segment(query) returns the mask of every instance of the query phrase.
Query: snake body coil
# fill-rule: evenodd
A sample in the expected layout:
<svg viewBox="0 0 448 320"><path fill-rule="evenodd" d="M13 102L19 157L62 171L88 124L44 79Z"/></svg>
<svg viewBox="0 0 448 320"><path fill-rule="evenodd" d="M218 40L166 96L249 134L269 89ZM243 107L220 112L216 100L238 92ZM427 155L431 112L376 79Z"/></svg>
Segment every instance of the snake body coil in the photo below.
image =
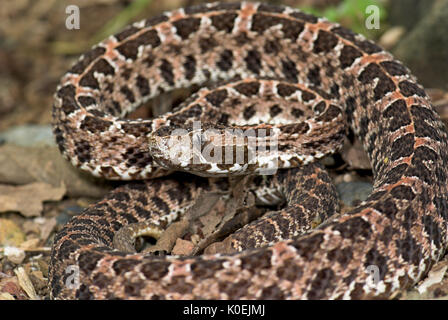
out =
<svg viewBox="0 0 448 320"><path fill-rule="evenodd" d="M186 181L173 178L161 178L124 185L70 221L56 237L52 253L49 284L54 298L144 298L151 299L212 298L216 299L385 298L418 282L442 255L447 244L448 219L447 188L448 157L447 132L431 105L426 93L404 66L372 42L338 25L291 8L257 3L244 2L232 4L209 4L177 10L135 24L100 43L82 57L62 79L55 96L54 131L61 152L76 166L102 177L116 179L142 179L160 177L170 171L152 158L148 138L161 128L189 122L193 117L208 117L221 125L262 126L265 113L274 123L277 117L289 118L291 123L304 116L300 103L329 123L341 114L364 146L372 165L374 176L374 190L362 204L350 212L337 217L302 236L268 246L229 255L189 257L156 257L119 252L111 248L114 233L127 224L149 219L165 226L194 201L194 197L203 190L223 190L228 187L222 180L183 176ZM289 206L298 212L337 208L323 186L328 181L317 167L307 167L313 150L341 136L341 127L335 126L328 129L326 138L318 139L313 133L304 147L310 155L294 161L278 156L284 167L304 164L300 179L289 177L286 172L275 178L287 184L291 201L303 200ZM217 89L203 89L197 98L210 106L199 103L153 120L126 120L123 116L148 99L168 90L208 82L227 81L235 77L242 85L225 84ZM79 267L81 284L78 288L66 285L70 275L66 268L72 265ZM265 86L271 86L272 95L258 103L237 103L245 97L255 100ZM294 190L296 183L315 196L304 200ZM294 128L312 134L312 120ZM369 271L372 265L377 271L377 280L372 285ZM281 218L275 225L278 230L290 228ZM283 151L295 148L286 137ZM218 167L202 166L211 176ZM231 96L235 99L224 109ZM319 106L316 99L322 99L324 104ZM288 132L286 125L280 135Z"/></svg>

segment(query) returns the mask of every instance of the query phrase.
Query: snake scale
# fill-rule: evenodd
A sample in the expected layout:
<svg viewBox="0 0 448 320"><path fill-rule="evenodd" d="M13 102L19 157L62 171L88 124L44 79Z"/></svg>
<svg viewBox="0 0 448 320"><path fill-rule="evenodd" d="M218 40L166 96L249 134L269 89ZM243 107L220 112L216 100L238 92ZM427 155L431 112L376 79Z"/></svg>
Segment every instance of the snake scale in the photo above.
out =
<svg viewBox="0 0 448 320"><path fill-rule="evenodd" d="M338 25L291 8L259 3L244 2L206 4L177 10L134 24L95 46L80 59L62 79L55 96L53 125L57 143L63 155L78 167L100 177L125 180L155 178L123 185L70 221L56 236L51 256L49 279L52 297L60 299L335 299L388 298L419 281L442 256L447 244L447 185L448 159L447 132L431 105L428 96L407 68L374 43ZM247 126L289 133L278 152L279 167L300 167L283 171L267 179L255 178L255 185L279 182L288 203L277 219L272 213L260 226L268 241L292 237L266 246L229 254L188 257L160 256L119 252L112 247L113 235L124 226L149 219L163 227L178 218L201 191L227 190L229 186L224 178L206 178L179 172L167 178L157 178L179 169L154 158L154 138L161 137L175 127L190 123L193 117L209 117L218 126ZM362 143L371 163L374 175L374 189L367 199L348 213L332 216L337 207L328 178L320 166L310 161L332 151L345 129L335 124L345 122ZM218 82L216 89L204 89L180 110L151 120L127 120L124 116L149 99L171 89ZM303 224L314 213L330 220L300 236L289 227ZM201 163L193 172L223 173L242 169L232 164L221 166ZM67 286L70 275L66 269L74 264L80 271L80 286ZM286 119L286 124L274 127L263 123L269 118L273 123L278 116ZM368 266L377 266L377 281L371 284ZM304 151L307 155L285 158L288 149ZM313 114L321 119L315 123L330 122L330 127L313 126ZM239 232L244 236L250 237L243 227ZM295 118L306 119L295 125Z"/></svg>

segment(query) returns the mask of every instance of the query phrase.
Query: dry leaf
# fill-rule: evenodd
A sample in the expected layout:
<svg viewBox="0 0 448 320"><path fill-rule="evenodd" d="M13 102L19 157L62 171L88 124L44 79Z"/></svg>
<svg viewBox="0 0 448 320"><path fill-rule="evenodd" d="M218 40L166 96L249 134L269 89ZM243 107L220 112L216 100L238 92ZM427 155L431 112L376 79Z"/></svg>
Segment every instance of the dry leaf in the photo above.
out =
<svg viewBox="0 0 448 320"><path fill-rule="evenodd" d="M37 248L40 241L40 239L36 238L32 239L27 240L20 244L19 248L26 251L29 250L35 249Z"/></svg>
<svg viewBox="0 0 448 320"><path fill-rule="evenodd" d="M75 168L67 161L62 157L57 147L46 146L30 147L26 147L9 144L0 146L0 183L19 185L28 184L34 182L43 182L55 186L65 185L69 196L77 197L81 196L94 197L101 197L111 189L111 185L104 183L101 179L96 179L85 173Z"/></svg>
<svg viewBox="0 0 448 320"><path fill-rule="evenodd" d="M33 216L39 216L43 209L42 201L56 201L62 199L62 198L66 191L65 187L54 187L46 183L37 182L21 186L0 185L0 212L13 211L17 211L28 217Z"/></svg>
<svg viewBox="0 0 448 320"><path fill-rule="evenodd" d="M0 300L15 300L15 299L10 293L4 292L2 293L0 293Z"/></svg>
<svg viewBox="0 0 448 320"><path fill-rule="evenodd" d="M26 293L24 291L20 286L17 277L13 276L9 277L3 278L0 277L0 294L2 295L2 299L5 298L9 298L13 297L13 299L23 300L27 299Z"/></svg>
<svg viewBox="0 0 448 320"><path fill-rule="evenodd" d="M19 267L13 271L15 272L15 273L18 279L19 284L22 289L27 293L28 297L32 300L38 300L39 298L37 295L33 285L23 267Z"/></svg>
<svg viewBox="0 0 448 320"><path fill-rule="evenodd" d="M353 144L345 144L342 151L341 150L341 155L345 162L349 164L351 168L358 169L371 169L370 161L369 160L359 140L356 138Z"/></svg>
<svg viewBox="0 0 448 320"><path fill-rule="evenodd" d="M448 264L446 263L444 264L440 264L437 268L433 268L429 273L426 279L419 285L417 289L420 294L422 294L427 291L428 288L433 285L436 284L440 283L443 279L448 269Z"/></svg>

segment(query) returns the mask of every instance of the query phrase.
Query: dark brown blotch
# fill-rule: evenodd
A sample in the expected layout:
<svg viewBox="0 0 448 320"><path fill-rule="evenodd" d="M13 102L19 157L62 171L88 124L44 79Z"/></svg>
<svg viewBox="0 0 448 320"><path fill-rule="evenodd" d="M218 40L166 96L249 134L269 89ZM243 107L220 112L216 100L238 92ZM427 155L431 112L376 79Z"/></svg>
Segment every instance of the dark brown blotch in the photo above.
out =
<svg viewBox="0 0 448 320"><path fill-rule="evenodd" d="M201 18L184 18L173 22L174 27L176 28L176 32L183 40L188 39L188 38L191 34L196 32L199 28L201 22Z"/></svg>
<svg viewBox="0 0 448 320"><path fill-rule="evenodd" d="M298 72L296 66L296 64L291 60L287 58L287 59L281 61L282 67L282 71L284 75L287 80L293 82L297 82L298 80Z"/></svg>
<svg viewBox="0 0 448 320"><path fill-rule="evenodd" d="M378 78L378 81L374 90L374 98L376 101L383 98L386 93L394 91L396 87L394 83L382 70L376 63L370 63L361 73L358 77L358 80L365 84L370 83L374 81L374 79Z"/></svg>
<svg viewBox="0 0 448 320"><path fill-rule="evenodd" d="M162 62L160 66L160 71L163 78L169 85L174 86L174 78L173 67L171 63L167 60L166 59L162 59Z"/></svg>
<svg viewBox="0 0 448 320"><path fill-rule="evenodd" d="M363 84L367 84L372 82L377 78L382 78L386 76L379 66L375 63L371 63L366 67L365 67L358 77L358 80Z"/></svg>
<svg viewBox="0 0 448 320"><path fill-rule="evenodd" d="M277 85L277 92L280 96L285 97L291 96L294 93L298 90L296 86L291 85L283 83L281 83Z"/></svg>
<svg viewBox="0 0 448 320"><path fill-rule="evenodd" d="M315 119L318 121L329 122L336 119L341 113L341 109L338 107L334 105L330 105L324 113L320 115Z"/></svg>
<svg viewBox="0 0 448 320"><path fill-rule="evenodd" d="M184 7L184 12L187 14L194 14L207 12L215 10L211 8L205 3L201 4Z"/></svg>
<svg viewBox="0 0 448 320"><path fill-rule="evenodd" d="M431 171L426 167L420 159L413 158L412 161L412 166L409 167L406 173L409 176L414 176L420 179L429 185L433 184L433 175Z"/></svg>
<svg viewBox="0 0 448 320"><path fill-rule="evenodd" d="M382 77L384 78L380 78L374 90L374 100L377 101L383 98L387 93L392 92L396 90L396 86L392 79L386 76Z"/></svg>
<svg viewBox="0 0 448 320"><path fill-rule="evenodd" d="M237 14L233 13L225 13L223 14L215 15L211 17L212 25L219 31L224 31L228 33L229 33L233 30L235 21Z"/></svg>
<svg viewBox="0 0 448 320"><path fill-rule="evenodd" d="M271 266L271 264L272 252L268 250L264 250L262 251L257 251L249 253L245 256L241 257L241 265L244 269L253 270L260 270L268 268L272 267Z"/></svg>
<svg viewBox="0 0 448 320"><path fill-rule="evenodd" d="M405 66L404 66L400 63L396 61L382 61L384 62L380 62L380 66L384 68L388 74L389 74L392 76L398 76L407 74L408 72Z"/></svg>
<svg viewBox="0 0 448 320"><path fill-rule="evenodd" d="M421 263L422 255L421 247L412 236L409 232L404 239L399 239L395 241L398 253L403 259L403 260L413 264L414 265L418 265Z"/></svg>
<svg viewBox="0 0 448 320"><path fill-rule="evenodd" d="M392 132L398 129L411 123L411 119L408 111L407 106L405 101L401 99L394 101L391 105L390 104L387 108L383 113L384 117L389 119L389 130Z"/></svg>
<svg viewBox="0 0 448 320"><path fill-rule="evenodd" d="M138 53L138 48L142 45L150 45L154 48L159 46L161 42L156 30L150 30L145 32L139 36L135 39L130 40L126 41L115 49L127 59L136 60Z"/></svg>
<svg viewBox="0 0 448 320"><path fill-rule="evenodd" d="M112 66L106 59L102 58L101 58L92 66L91 71L104 74L105 75L113 75L115 74L115 70Z"/></svg>
<svg viewBox="0 0 448 320"><path fill-rule="evenodd" d="M193 55L188 55L187 57L186 55L183 65L185 71L185 75L186 79L190 80L194 77L196 70L196 60Z"/></svg>
<svg viewBox="0 0 448 320"><path fill-rule="evenodd" d="M77 101L82 105L80 106L86 107L91 105L95 105L96 104L96 100L93 97L89 96L78 96Z"/></svg>
<svg viewBox="0 0 448 320"><path fill-rule="evenodd" d="M83 163L89 162L92 158L91 151L92 153L92 148L89 142L84 140L80 140L75 144L75 148L74 152L80 162Z"/></svg>
<svg viewBox="0 0 448 320"><path fill-rule="evenodd" d="M398 211L398 209L396 205L395 200L389 197L382 201L378 202L373 205L373 208L383 214L392 219L395 218L396 215Z"/></svg>
<svg viewBox="0 0 448 320"><path fill-rule="evenodd" d="M218 46L218 42L211 36L206 38L201 38L199 41L199 46L201 50L202 55L203 54L210 50L211 50L217 46Z"/></svg>
<svg viewBox="0 0 448 320"><path fill-rule="evenodd" d="M291 113L295 118L299 118L303 116L304 114L304 113L301 109L297 108L293 108L291 111Z"/></svg>
<svg viewBox="0 0 448 320"><path fill-rule="evenodd" d="M426 232L438 248L440 244L442 239L441 235L444 234L437 223L432 216L428 215L425 215L422 217L422 221Z"/></svg>
<svg viewBox="0 0 448 320"><path fill-rule="evenodd" d="M414 199L415 198L415 194L410 186L400 185L395 187L390 191L392 196L396 199L402 200L406 200L410 201Z"/></svg>
<svg viewBox="0 0 448 320"><path fill-rule="evenodd" d="M115 38L120 42L141 30L141 29L131 25L132 26L129 26L122 31L114 35Z"/></svg>
<svg viewBox="0 0 448 320"><path fill-rule="evenodd" d="M345 45L342 49L339 58L340 63L342 68L344 69L351 66L357 58L361 57L362 53L354 47L353 46Z"/></svg>
<svg viewBox="0 0 448 320"><path fill-rule="evenodd" d="M338 26L334 28L333 27L332 32L343 38L352 42L354 42L356 37L356 33L349 29L341 26Z"/></svg>
<svg viewBox="0 0 448 320"><path fill-rule="evenodd" d="M230 49L226 49L220 54L220 58L218 62L217 61L217 66L223 71L227 71L231 69L233 64L233 53Z"/></svg>
<svg viewBox="0 0 448 320"><path fill-rule="evenodd" d="M262 3L258 6L257 10L259 11L277 13L282 13L284 10L284 8L280 6L267 3Z"/></svg>
<svg viewBox="0 0 448 320"><path fill-rule="evenodd" d="M318 22L318 18L315 16L313 16L313 15L298 11L295 11L295 12L288 14L292 17L301 20L306 21L304 22L314 23Z"/></svg>
<svg viewBox="0 0 448 320"><path fill-rule="evenodd" d="M98 47L93 48L82 56L82 58L74 65L72 67L69 72L76 74L82 74L87 67L87 66L97 58L102 55L106 52L106 49L98 46Z"/></svg>
<svg viewBox="0 0 448 320"><path fill-rule="evenodd" d="M150 93L150 87L148 79L140 75L138 75L136 79L136 85L142 97L143 96L148 96Z"/></svg>
<svg viewBox="0 0 448 320"><path fill-rule="evenodd" d="M302 90L301 92L301 96L303 101L306 102L310 101L316 98L316 95L315 94L311 92L306 90Z"/></svg>
<svg viewBox="0 0 448 320"><path fill-rule="evenodd" d="M222 262L218 260L203 260L201 261L194 262L190 265L190 269L194 278L198 278L205 277L203 278L211 277L218 271L222 269Z"/></svg>
<svg viewBox="0 0 448 320"><path fill-rule="evenodd" d="M416 148L414 154L414 158L418 159L421 161L429 161L436 162L439 156L438 155L434 150L426 146L420 146Z"/></svg>
<svg viewBox="0 0 448 320"><path fill-rule="evenodd" d="M320 101L320 102L316 104L313 108L314 112L320 114L325 110L326 106L326 105L325 101Z"/></svg>
<svg viewBox="0 0 448 320"><path fill-rule="evenodd" d="M169 214L170 210L171 211L169 206L168 205L163 199L158 196L152 196L151 199L158 211L163 213L164 214Z"/></svg>
<svg viewBox="0 0 448 320"><path fill-rule="evenodd" d="M254 50L249 50L244 60L245 60L247 69L257 75L260 73L261 67L261 55L257 50L253 49Z"/></svg>
<svg viewBox="0 0 448 320"><path fill-rule="evenodd" d="M145 27L149 27L154 26L163 22L165 22L169 20L169 16L168 18L167 16L162 14L163 15L160 15L153 17L150 18L145 21Z"/></svg>
<svg viewBox="0 0 448 320"><path fill-rule="evenodd" d="M207 95L205 96L206 100L214 106L217 107L219 107L223 101L227 98L228 95L227 90L223 89L219 90L217 90L213 91Z"/></svg>
<svg viewBox="0 0 448 320"><path fill-rule="evenodd" d="M360 217L354 217L345 221L334 226L334 230L339 231L341 236L344 238L353 239L357 239L368 238L372 231L370 223L369 223Z"/></svg>
<svg viewBox="0 0 448 320"><path fill-rule="evenodd" d="M76 102L75 98L76 90L74 86L72 85L67 85L65 86L60 88L57 92L57 96L62 99L61 108L63 112L67 115L73 112L78 109L79 109L79 105Z"/></svg>
<svg viewBox="0 0 448 320"><path fill-rule="evenodd" d="M427 137L433 140L438 141L444 141L444 138L441 136L439 131L430 124L425 121L425 118L421 117L422 113L416 113L416 110L421 110L425 108L418 108L412 109L411 107L411 111L414 116L419 115L419 117L415 117L413 122L414 122L415 135L418 137Z"/></svg>
<svg viewBox="0 0 448 320"><path fill-rule="evenodd" d="M307 298L312 300L323 299L328 296L329 293L333 291L336 281L337 277L333 270L329 268L325 268L320 270L316 273L315 278L311 281L311 285L309 293L307 294Z"/></svg>
<svg viewBox="0 0 448 320"><path fill-rule="evenodd" d="M86 116L82 121L80 127L81 130L89 131L93 133L103 132L107 130L112 124L112 122L95 117L91 116Z"/></svg>
<svg viewBox="0 0 448 320"><path fill-rule="evenodd" d="M133 72L133 70L129 67L123 67L121 71L120 69L120 75L123 79L127 81L128 80L129 80Z"/></svg>
<svg viewBox="0 0 448 320"><path fill-rule="evenodd" d="M248 120L253 117L256 112L254 105L249 105L251 106L246 107L243 112L243 118L246 120Z"/></svg>
<svg viewBox="0 0 448 320"><path fill-rule="evenodd" d="M276 104L272 106L271 106L269 110L269 112L271 117L275 117L276 116L282 112L282 108L277 104Z"/></svg>
<svg viewBox="0 0 448 320"><path fill-rule="evenodd" d="M346 268L348 264L352 261L353 256L353 252L354 251L349 248L345 248L341 249L342 248L335 248L337 249L330 250L327 255L327 256L330 261L336 261L344 268Z"/></svg>
<svg viewBox="0 0 448 320"><path fill-rule="evenodd" d="M168 273L171 263L164 261L151 261L153 262L149 262L142 265L140 270L146 278L146 279L153 280L158 280L165 276Z"/></svg>
<svg viewBox="0 0 448 320"><path fill-rule="evenodd" d="M320 73L320 69L317 67L312 67L314 68L310 68L307 75L307 79L310 80L308 81L314 85L319 86L321 82Z"/></svg>
<svg viewBox="0 0 448 320"><path fill-rule="evenodd" d="M399 83L399 87L401 91L401 92L404 96L409 97L415 95L422 97L426 97L426 94L424 90L416 84L407 80L406 80Z"/></svg>
<svg viewBox="0 0 448 320"><path fill-rule="evenodd" d="M131 89L130 90L128 86L122 86L120 89L120 91L126 98L130 103L134 103L135 102L135 98L134 94Z"/></svg>
<svg viewBox="0 0 448 320"><path fill-rule="evenodd" d="M79 82L80 85L84 87L87 87L95 89L100 89L99 84L97 80L94 75L94 72L91 70L84 75L83 75Z"/></svg>
<svg viewBox="0 0 448 320"><path fill-rule="evenodd" d="M389 171L386 177L384 182L388 184L393 184L397 182L402 178L403 174L407 171L408 167L409 166L405 163L399 164L401 165L396 166Z"/></svg>
<svg viewBox="0 0 448 320"><path fill-rule="evenodd" d="M125 273L132 270L133 269L138 265L140 264L140 261L139 260L129 259L121 259L116 261L115 261L112 266L112 268L117 276Z"/></svg>
<svg viewBox="0 0 448 320"><path fill-rule="evenodd" d="M334 48L338 42L338 38L333 34L332 33L327 31L319 30L317 39L314 43L314 45L313 52L318 53L325 52L323 53L328 52Z"/></svg>
<svg viewBox="0 0 448 320"><path fill-rule="evenodd" d="M390 161L394 161L400 158L409 156L413 153L415 140L413 134L407 134L399 138L394 141L391 147L391 152Z"/></svg>
<svg viewBox="0 0 448 320"><path fill-rule="evenodd" d="M276 54L281 51L282 48L280 43L279 41L271 40L268 39L265 41L264 48L265 53L270 54Z"/></svg>
<svg viewBox="0 0 448 320"><path fill-rule="evenodd" d="M355 45L356 45L367 54L371 54L383 51L383 49L382 48L371 41L369 40L354 40Z"/></svg>
<svg viewBox="0 0 448 320"><path fill-rule="evenodd" d="M210 7L210 10L222 10L226 11L235 10L240 10L241 8L241 3L238 3L234 2L232 3L216 3Z"/></svg>
<svg viewBox="0 0 448 320"><path fill-rule="evenodd" d="M253 82L243 82L238 84L233 88L236 90L240 93L244 95L249 97L258 94L260 85L260 83L256 81L251 81Z"/></svg>

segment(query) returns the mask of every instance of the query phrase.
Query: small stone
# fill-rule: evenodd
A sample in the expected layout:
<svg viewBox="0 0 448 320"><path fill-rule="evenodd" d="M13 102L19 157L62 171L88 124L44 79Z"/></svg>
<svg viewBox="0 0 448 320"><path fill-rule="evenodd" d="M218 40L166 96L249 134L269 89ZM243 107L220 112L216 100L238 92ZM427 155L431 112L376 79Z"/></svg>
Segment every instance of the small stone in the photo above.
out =
<svg viewBox="0 0 448 320"><path fill-rule="evenodd" d="M18 246L23 242L25 241L25 235L17 225L12 221L8 219L0 219L0 246Z"/></svg>
<svg viewBox="0 0 448 320"><path fill-rule="evenodd" d="M25 258L26 255L24 250L16 247L7 246L5 247L4 248L4 254L8 259L10 261L15 264L21 264Z"/></svg>
<svg viewBox="0 0 448 320"><path fill-rule="evenodd" d="M384 48L389 50L390 49L394 47L403 36L406 30L405 28L401 26L396 26L398 27L393 27L388 30L383 34L379 40L379 44L383 46Z"/></svg>
<svg viewBox="0 0 448 320"><path fill-rule="evenodd" d="M190 255L194 247L193 243L189 241L178 238L176 242L175 246L172 251L172 254L177 255Z"/></svg>

